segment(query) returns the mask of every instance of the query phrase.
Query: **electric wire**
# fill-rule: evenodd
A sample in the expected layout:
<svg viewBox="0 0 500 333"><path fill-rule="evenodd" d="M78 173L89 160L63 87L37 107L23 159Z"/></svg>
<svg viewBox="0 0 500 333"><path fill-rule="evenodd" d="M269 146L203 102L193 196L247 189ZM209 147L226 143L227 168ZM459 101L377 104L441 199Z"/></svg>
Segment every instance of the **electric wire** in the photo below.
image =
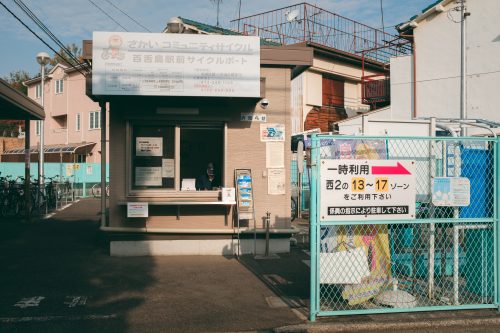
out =
<svg viewBox="0 0 500 333"><path fill-rule="evenodd" d="M126 16L135 23L144 29L149 32L152 32L149 29L134 19L121 9L114 4L109 0L104 0L116 9L120 11L120 12Z"/></svg>
<svg viewBox="0 0 500 333"><path fill-rule="evenodd" d="M4 7L13 17L17 20L27 29L45 45L57 55L62 58L64 57L52 47L42 38L27 25L13 12L1 1L0 0L0 5ZM82 75L86 75L85 74L78 70L76 67L72 66L74 68L79 71Z"/></svg>
<svg viewBox="0 0 500 333"><path fill-rule="evenodd" d="M13 0L25 13L27 15L34 21L37 26L41 29L69 56L76 64L81 65L81 63L78 58L76 58L70 50L59 40L41 20L39 20L37 16L26 6L22 0Z"/></svg>
<svg viewBox="0 0 500 333"><path fill-rule="evenodd" d="M60 47L60 48L73 62L68 62L68 66L69 65L76 70L81 74L85 76L89 71L83 63L77 58L73 54L50 30L44 23L40 21L36 15L26 6L22 0L13 0L17 5L43 32L47 34L50 39ZM55 52L61 59L65 59L59 52ZM83 68L85 73L81 71L78 67Z"/></svg>
<svg viewBox="0 0 500 333"><path fill-rule="evenodd" d="M92 0L88 0L89 2L97 8L105 15L115 23L119 26L125 31L128 32L128 30L117 21L103 9L99 6L93 1Z"/></svg>

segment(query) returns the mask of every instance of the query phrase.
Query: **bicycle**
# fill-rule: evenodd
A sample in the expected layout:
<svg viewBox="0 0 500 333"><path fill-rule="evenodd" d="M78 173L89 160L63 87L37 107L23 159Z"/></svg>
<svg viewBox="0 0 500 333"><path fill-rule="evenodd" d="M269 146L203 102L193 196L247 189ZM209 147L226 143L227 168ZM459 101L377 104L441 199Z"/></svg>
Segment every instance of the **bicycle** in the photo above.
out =
<svg viewBox="0 0 500 333"><path fill-rule="evenodd" d="M98 184L93 185L91 189L91 192L94 198L102 197L101 196L101 192L102 192L100 183L96 183ZM110 191L110 189L109 184L107 184L105 189L106 193L106 197L109 197Z"/></svg>

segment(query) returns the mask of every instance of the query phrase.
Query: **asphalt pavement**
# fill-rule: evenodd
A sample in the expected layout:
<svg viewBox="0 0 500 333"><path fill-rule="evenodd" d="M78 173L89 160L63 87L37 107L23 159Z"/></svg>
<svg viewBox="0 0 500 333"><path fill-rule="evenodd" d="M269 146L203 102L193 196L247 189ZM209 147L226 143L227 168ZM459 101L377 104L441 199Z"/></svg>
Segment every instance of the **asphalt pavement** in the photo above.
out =
<svg viewBox="0 0 500 333"><path fill-rule="evenodd" d="M25 223L15 219L1 219L0 249L0 332L253 332L364 332L373 331L398 332L500 332L500 317L497 311L490 310L442 312L321 318L313 323L307 321L309 289L309 255L307 249L307 221L295 221L300 232L290 254L280 255L280 259L256 260L250 255L239 258L215 256L110 257L106 238L99 230L99 201L92 199L80 201L46 219Z"/></svg>

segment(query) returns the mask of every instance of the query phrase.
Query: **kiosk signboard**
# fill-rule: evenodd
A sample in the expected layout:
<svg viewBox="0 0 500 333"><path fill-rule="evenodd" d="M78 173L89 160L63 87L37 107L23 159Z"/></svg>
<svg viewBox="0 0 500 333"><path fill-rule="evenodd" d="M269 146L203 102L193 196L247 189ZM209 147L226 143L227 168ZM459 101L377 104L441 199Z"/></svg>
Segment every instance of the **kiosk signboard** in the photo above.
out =
<svg viewBox="0 0 500 333"><path fill-rule="evenodd" d="M97 95L173 96L260 97L260 37L252 36L204 35L186 34L108 32L93 32L93 59L92 94Z"/></svg>

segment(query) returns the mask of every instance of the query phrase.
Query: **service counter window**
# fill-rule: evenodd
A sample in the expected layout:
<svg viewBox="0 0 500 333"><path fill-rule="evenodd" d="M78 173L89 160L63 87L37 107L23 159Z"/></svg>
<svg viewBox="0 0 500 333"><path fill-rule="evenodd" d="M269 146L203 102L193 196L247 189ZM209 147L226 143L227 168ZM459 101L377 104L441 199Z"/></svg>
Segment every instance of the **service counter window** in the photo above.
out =
<svg viewBox="0 0 500 333"><path fill-rule="evenodd" d="M140 123L129 123L130 136L129 145L130 158L129 185L130 194L138 196L149 196L168 192L174 196L181 191L184 195L199 192L206 189L199 188L200 181L210 179L210 188L217 191L223 184L224 138L224 123L204 123L200 124L186 123L169 124L142 122ZM213 170L207 170L207 165L213 165Z"/></svg>
<svg viewBox="0 0 500 333"><path fill-rule="evenodd" d="M138 125L133 127L132 164L132 189L175 189L175 126L156 126Z"/></svg>

